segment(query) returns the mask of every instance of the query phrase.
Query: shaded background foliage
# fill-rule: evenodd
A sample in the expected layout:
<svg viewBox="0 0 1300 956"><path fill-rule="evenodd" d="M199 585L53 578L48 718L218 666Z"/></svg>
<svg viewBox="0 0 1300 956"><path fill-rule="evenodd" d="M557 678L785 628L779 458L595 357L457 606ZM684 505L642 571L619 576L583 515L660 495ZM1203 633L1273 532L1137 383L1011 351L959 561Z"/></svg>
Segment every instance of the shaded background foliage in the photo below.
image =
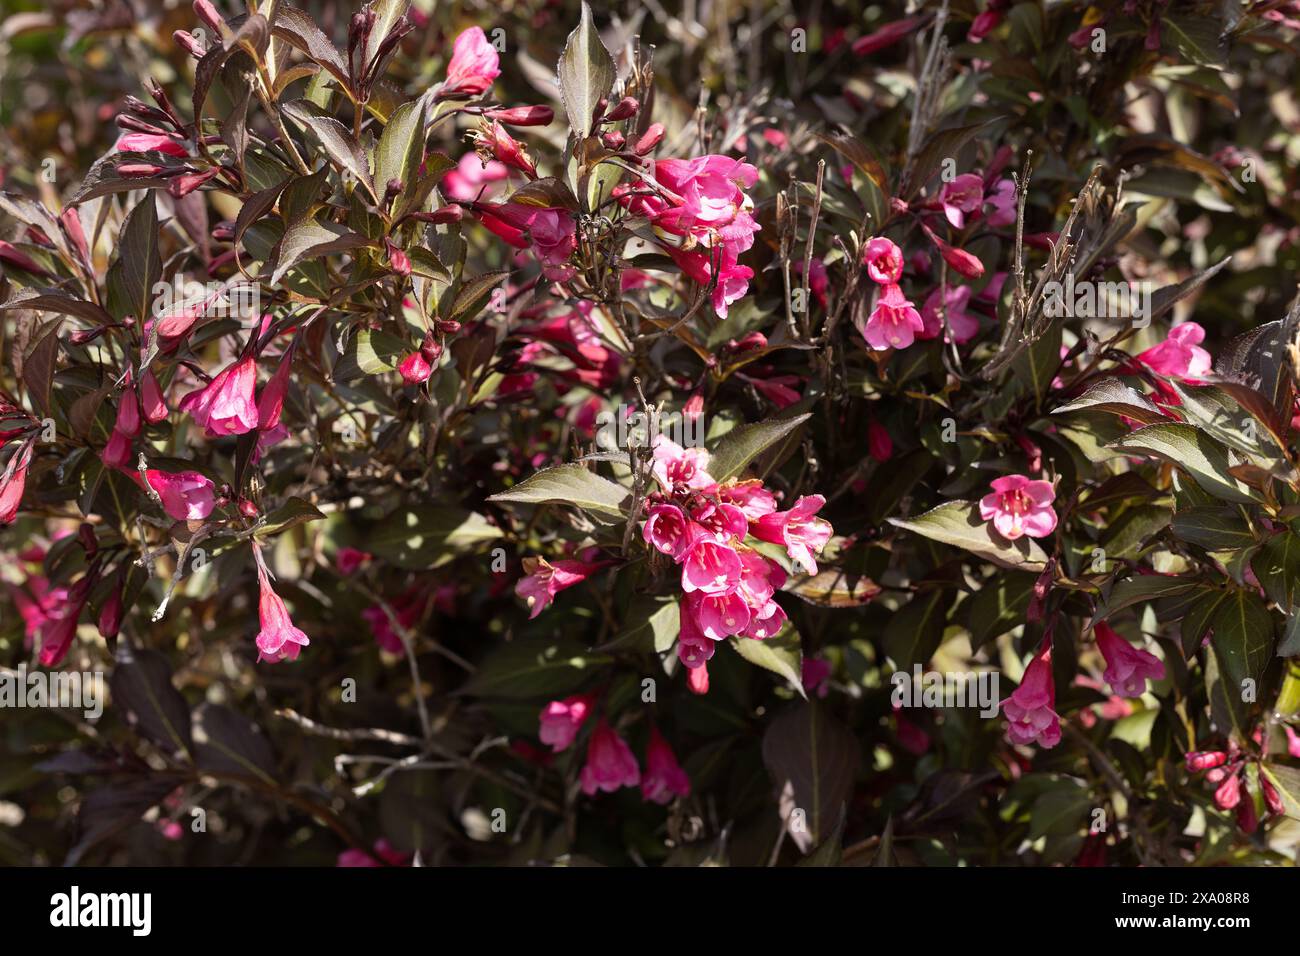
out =
<svg viewBox="0 0 1300 956"><path fill-rule="evenodd" d="M1033 157L1023 230L1032 236L1062 231L1075 197L1095 275L1174 287L1231 256L1230 264L1167 296L1165 315L1106 344L1131 356L1162 339L1171 320L1196 318L1217 358L1239 334L1285 317L1296 288L1299 126L1294 11L1283 3L1143 3L1011 3L979 44L967 37L984 4L952 2L944 30L955 69L924 112L914 106L937 4L628 3L594 10L607 49L624 51L633 36L654 47L654 112L678 155L742 151L760 170L750 293L724 320L701 316L681 335L631 349L614 381L581 384L543 373L522 393L498 391L519 348L520 295L503 315L482 311L488 281L460 315L466 326L423 401L394 384L395 346L366 357L319 350L339 365L302 372L287 405L299 438L271 451L264 469L268 559L311 647L295 665L255 666L254 570L247 546L217 550L208 572L185 579L161 622L150 621L164 582L143 579L114 651L86 623L65 668L111 670L112 705L93 728L62 710L0 712L0 857L11 863L328 864L379 839L434 864L591 860L603 863L1276 863L1294 860L1297 831L1289 817L1247 834L1182 762L1186 751L1222 746L1233 724L1243 748L1259 720L1297 710L1273 644L1292 631L1291 609L1257 567L1259 595L1242 570L1295 515L1294 481L1246 497L1269 502L1267 523L1160 465L1095 452L1147 412L1125 396L1119 412L1052 413L1086 391L1084 323L1056 323L1028 348L1001 338L1012 312L1006 289L984 308L982 339L963 353L935 340L883 356L865 349L853 323L870 307L856 244L900 217L889 201L933 198L943 159L981 171L1006 147L1010 173ZM649 561L591 578L532 620L512 594L524 558L609 541L591 514L490 502L543 467L571 461L593 441L574 411L583 398L636 403L635 373L647 394L674 407L701 393L712 443L742 424L813 413L755 463L785 495L823 493L835 532L821 576L781 598L794 626L763 662L723 650L709 663L710 693L697 697L658 662L676 637L673 594ZM196 25L189 7L117 0L95 7L9 3L0 26L0 187L60 209L117 136L112 117L154 77L185 111L193 65L170 34ZM554 63L580 16L576 3L416 4L424 22L402 42L382 81L397 95L417 95L443 76L452 38L469 25L504 29L500 103L552 102ZM919 525L916 517L947 501L980 497L994 475L1023 470L1037 446L1071 511L1047 551L1059 562L1044 621L1024 620L1043 562L1013 568ZM596 687L640 755L654 716L691 777L692 795L664 810L630 789L588 800L574 788L583 746L540 762L536 715L547 700ZM1059 711L1074 730L1056 750L1011 748L997 722L964 710L892 712L888 674L920 662L946 671L1002 667L1007 691L1052 621ZM1101 672L1086 626L1103 613L1128 634L1157 637L1170 676L1127 710L1075 677ZM1214 714L1205 633L1230 641L1222 601L1240 609L1242 643L1269 634L1252 672L1263 688L1248 713ZM10 584L25 551L104 503L59 478L2 533ZM788 336L783 264L801 259L823 160L815 255L829 270L828 303L811 307L826 336ZM164 232L165 262L211 263L210 227L239 214L239 202L201 192L169 209L188 228ZM381 602L415 607L416 686L404 656L380 653L363 612ZM4 312L5 387L15 391L41 326L30 313ZM976 295L1015 261L1010 231L974 230L960 237L985 266ZM466 220L467 278L512 269L509 250ZM565 132L562 118L525 139L542 166L558 176ZM7 603L0 618L0 657L10 668L27 659L22 621ZM66 582L86 563L66 537L45 552L42 573ZM830 693L803 703L799 659L829 662ZM342 47L351 8L304 3L316 24ZM341 546L370 551L377 561L352 578L330 563ZM781 840L781 811L805 807L814 838ZM1275 727L1255 749L1287 779L1286 747ZM857 55L851 44L910 17L897 41ZM345 443L335 420L347 406L374 443ZM456 160L467 148L449 123L429 144ZM1106 29L1104 54L1070 42L1090 24ZM1138 567L1181 576L1166 592L1127 572ZM733 343L758 330L778 347L755 357ZM202 465L229 479L230 453L208 445ZM892 440L887 462L867 450L872 422ZM895 235L909 257L929 246L908 226ZM1132 219L1113 235L1117 188L1129 199ZM1295 431L1283 424L1282 453L1265 457L1295 464ZM230 91L217 86L207 116L228 116ZM781 379L796 389L789 409L763 385ZM920 304L938 278L927 264L912 298ZM1048 259L1041 242L1026 253L1031 275ZM208 832L190 833L191 808L207 811ZM653 708L641 702L644 677L657 678ZM8 217L0 237L18 240L23 227ZM1096 546L1108 556L1100 574L1088 569ZM1098 806L1112 825L1088 836ZM940 437L950 415L960 440Z"/></svg>

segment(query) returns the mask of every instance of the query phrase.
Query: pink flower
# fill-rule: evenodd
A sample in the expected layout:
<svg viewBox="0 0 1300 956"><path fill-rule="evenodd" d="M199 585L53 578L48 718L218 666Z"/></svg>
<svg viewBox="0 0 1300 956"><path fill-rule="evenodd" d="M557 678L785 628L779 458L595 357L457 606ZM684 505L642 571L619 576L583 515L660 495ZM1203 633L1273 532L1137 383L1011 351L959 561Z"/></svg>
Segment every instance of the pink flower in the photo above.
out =
<svg viewBox="0 0 1300 956"><path fill-rule="evenodd" d="M672 491L680 485L690 490L700 490L715 484L714 480L706 471L710 457L708 451L702 448L684 448L662 434L658 434L653 443L653 472L660 485L667 491Z"/></svg>
<svg viewBox="0 0 1300 956"><path fill-rule="evenodd" d="M116 150L122 152L159 152L178 157L188 157L188 151L183 145L170 136L164 133L153 134L142 132L125 133L120 136L116 144Z"/></svg>
<svg viewBox="0 0 1300 956"><path fill-rule="evenodd" d="M739 265L734 252L724 246L717 258L717 281L714 285L711 300L716 314L723 319L727 317L730 305L744 297L748 290L749 281L753 276L753 270L747 266ZM715 264L714 257L709 250L691 252L668 244L664 249L682 270L692 279L704 287L711 283Z"/></svg>
<svg viewBox="0 0 1300 956"><path fill-rule="evenodd" d="M670 556L674 561L678 560L686 549L691 539L690 523L685 514L678 506L668 503L653 505L647 512L647 517L642 529L643 539L657 550Z"/></svg>
<svg viewBox="0 0 1300 956"><path fill-rule="evenodd" d="M179 409L190 413L196 422L205 429L205 434L210 438L247 433L258 426L258 412L255 400L256 368L252 355L234 362L217 375L204 387L189 393L180 400Z"/></svg>
<svg viewBox="0 0 1300 956"><path fill-rule="evenodd" d="M444 193L450 199L463 202L490 199L497 190L497 185L508 178L509 172L505 165L493 159L485 163L475 152L469 152L462 156L456 168L449 171L442 179L441 186Z"/></svg>
<svg viewBox="0 0 1300 956"><path fill-rule="evenodd" d="M994 480L991 484L993 491L980 500L980 512L983 519L992 521L997 532L1008 540L1013 541L1025 535L1036 538L1046 537L1056 529L1057 517L1051 505L1054 498L1054 489L1050 482L1043 480L1033 480L1021 475L1010 475Z"/></svg>
<svg viewBox="0 0 1300 956"><path fill-rule="evenodd" d="M663 805L669 804L674 796L685 797L690 794L690 781L667 742L660 734L656 727L652 725L646 755L646 771L641 782L642 795L645 800Z"/></svg>
<svg viewBox="0 0 1300 956"><path fill-rule="evenodd" d="M653 215L655 225L671 233L691 237L708 249L719 243L730 251L732 258L753 246L753 234L761 228L752 217L753 201L743 191L757 183L758 171L753 165L721 155L711 154L691 159L665 159L654 162L654 176L658 183L677 196L672 203Z"/></svg>
<svg viewBox="0 0 1300 956"><path fill-rule="evenodd" d="M350 576L373 559L373 555L352 547L345 546L339 548L335 555L335 565L340 574Z"/></svg>
<svg viewBox="0 0 1300 956"><path fill-rule="evenodd" d="M258 417L258 428L262 430L273 429L279 424L291 372L293 358L292 346L281 355L279 366L268 383L263 389L257 405Z"/></svg>
<svg viewBox="0 0 1300 956"><path fill-rule="evenodd" d="M6 474L4 478L0 479L0 524L10 524L15 520L24 491L27 468L27 460L21 460L11 473ZM21 451L15 454L25 454Z"/></svg>
<svg viewBox="0 0 1300 956"><path fill-rule="evenodd" d="M825 698L829 691L829 679L832 672L832 668L829 662L816 657L805 657L802 662L801 673L801 681L806 693Z"/></svg>
<svg viewBox="0 0 1300 956"><path fill-rule="evenodd" d="M402 359L398 366L398 371L406 385L419 385L428 380L432 373L432 366L419 349L411 352Z"/></svg>
<svg viewBox="0 0 1300 956"><path fill-rule="evenodd" d="M893 456L893 445L891 437L887 429L873 418L868 421L867 439L869 454L878 462L886 462Z"/></svg>
<svg viewBox="0 0 1300 956"><path fill-rule="evenodd" d="M273 663L285 660L296 660L302 648L309 644L309 639L304 632L294 626L284 603L274 591L260 554L254 546L258 567L259 589L259 616L260 630L255 640L259 652L258 661Z"/></svg>
<svg viewBox="0 0 1300 956"><path fill-rule="evenodd" d="M641 778L639 767L634 756L625 741L611 728L602 716L588 744L587 761L580 773L581 786L584 793L591 797L599 791L613 792L625 786L636 786Z"/></svg>
<svg viewBox="0 0 1300 956"><path fill-rule="evenodd" d="M710 536L697 534L695 539L689 547L682 563L682 589L687 592L699 591L705 594L727 594L733 591L740 582L742 566L740 557L734 549L717 541Z"/></svg>
<svg viewBox="0 0 1300 956"><path fill-rule="evenodd" d="M987 224L991 227L1002 227L1012 225L1017 219L1017 199L1014 181L1010 179L1002 179L997 182L991 192L986 196L985 201L990 208L986 218Z"/></svg>
<svg viewBox="0 0 1300 956"><path fill-rule="evenodd" d="M757 478L719 486L715 485L705 489L706 494L715 495L720 501L737 506L749 521L753 521L765 515L775 512L777 503L774 495Z"/></svg>
<svg viewBox="0 0 1300 956"><path fill-rule="evenodd" d="M369 854L360 849L349 849L339 853L336 867L373 868L380 867L384 864L391 866L408 866L413 856L395 850L386 839L380 838L375 842L373 854Z"/></svg>
<svg viewBox="0 0 1300 956"><path fill-rule="evenodd" d="M709 677L706 665L702 664L687 671L687 682L689 690L696 695L704 695L708 693L709 689Z"/></svg>
<svg viewBox="0 0 1300 956"><path fill-rule="evenodd" d="M924 331L925 326L922 317L903 293L899 285L890 282L881 288L876 304L861 331L870 348L877 351L893 348L906 348L912 345L918 334Z"/></svg>
<svg viewBox="0 0 1300 956"><path fill-rule="evenodd" d="M1300 735L1289 725L1284 725L1284 729L1287 737L1288 745L1288 752L1290 756L1300 758Z"/></svg>
<svg viewBox="0 0 1300 956"><path fill-rule="evenodd" d="M531 248L540 261L546 265L557 266L566 262L577 247L574 217L568 210L560 207L537 207L508 203L482 203L478 207L483 224L490 230L517 248Z"/></svg>
<svg viewBox="0 0 1300 956"><path fill-rule="evenodd" d="M600 563L589 563L577 560L559 560L553 565L540 557L525 557L523 561L525 576L518 581L515 588L516 594L525 601L530 610L530 619L534 618L551 603L558 592L580 583L604 565Z"/></svg>
<svg viewBox="0 0 1300 956"><path fill-rule="evenodd" d="M1210 354L1198 344L1204 340L1205 331L1197 322L1185 322L1172 328L1164 341L1140 353L1135 359L1162 376L1192 381L1209 372L1212 364Z"/></svg>
<svg viewBox="0 0 1300 956"><path fill-rule="evenodd" d="M215 508L215 495L213 482L196 471L170 473L150 468L144 475L149 487L160 497L164 511L175 521L205 520Z"/></svg>
<svg viewBox="0 0 1300 956"><path fill-rule="evenodd" d="M949 223L955 228L965 228L966 216L980 210L984 193L982 177L971 173L966 173L956 177L950 182L945 183L938 200Z"/></svg>
<svg viewBox="0 0 1300 956"><path fill-rule="evenodd" d="M460 96L477 97L488 90L500 73L498 52L488 41L482 28L475 26L462 32L454 41L452 57L448 65L447 76L442 86L440 97Z"/></svg>
<svg viewBox="0 0 1300 956"><path fill-rule="evenodd" d="M980 278L984 272L984 265L976 256L964 250L952 246L937 236L929 227L922 223L922 230L939 251L941 256L949 267L964 277L974 279Z"/></svg>
<svg viewBox="0 0 1300 956"><path fill-rule="evenodd" d="M869 277L878 284L885 285L895 284L901 279L904 267L902 250L891 240L883 237L873 237L865 243L863 251L863 263L866 265Z"/></svg>
<svg viewBox="0 0 1300 956"><path fill-rule="evenodd" d="M687 600L679 601L678 656L683 665L691 670L703 668L708 660L712 658L715 650L715 642L704 635L696 622L695 613Z"/></svg>
<svg viewBox="0 0 1300 956"><path fill-rule="evenodd" d="M572 696L563 700L552 701L545 706L541 712L539 720L539 737L542 743L549 745L556 754L571 746L579 731L594 709L595 695L585 694Z"/></svg>
<svg viewBox="0 0 1300 956"><path fill-rule="evenodd" d="M500 122L486 123L473 134L476 151L482 156L498 161L505 166L519 170L531 179L537 179L537 171L534 161L528 155L523 146L506 131Z"/></svg>
<svg viewBox="0 0 1300 956"><path fill-rule="evenodd" d="M1031 660L1016 691L1001 704L1008 719L1008 736L1013 744L1026 744L1036 742L1044 748L1054 747L1061 739L1060 719L1054 711L1055 695L1051 663L1051 648L1044 648Z"/></svg>
<svg viewBox="0 0 1300 956"><path fill-rule="evenodd" d="M1098 646L1107 662L1103 677L1111 686L1114 693L1122 697L1134 698L1142 696L1146 688L1146 680L1161 680L1165 675L1165 669L1161 661L1149 652L1135 647L1120 636L1106 622L1099 622L1094 629Z"/></svg>
<svg viewBox="0 0 1300 956"><path fill-rule="evenodd" d="M130 460L131 455L132 443L130 436L114 428L109 439L100 455L102 463L109 468L124 468Z"/></svg>
<svg viewBox="0 0 1300 956"><path fill-rule="evenodd" d="M941 295L950 335L945 339L961 344L973 339L980 329L978 319L967 311L972 293L970 286L949 286L943 291L937 287L928 297L921 312L924 329L918 338L929 339L938 337L944 328L944 317L940 309Z"/></svg>
<svg viewBox="0 0 1300 956"><path fill-rule="evenodd" d="M825 499L822 495L801 496L790 510L763 516L754 523L751 529L756 538L785 546L790 559L805 573L815 575L818 571L813 552L820 552L833 533L832 527L828 521L816 517L816 513L825 505Z"/></svg>
<svg viewBox="0 0 1300 956"><path fill-rule="evenodd" d="M734 590L712 594L698 591L686 594L686 606L703 636L710 640L719 641L742 632L750 625L751 610L743 595Z"/></svg>
<svg viewBox="0 0 1300 956"><path fill-rule="evenodd" d="M376 643L381 649L393 654L403 653L404 645L398 628L409 632L421 619L428 605L428 594L417 586L410 589L391 603L388 610L378 603L366 608L361 615L369 626ZM390 619L389 609L393 613Z"/></svg>
<svg viewBox="0 0 1300 956"><path fill-rule="evenodd" d="M47 621L57 616L59 610L66 603L69 593L67 587L50 588L48 580L43 577L35 576L27 579L24 587L7 585L10 595L24 623L24 647L30 648Z"/></svg>
<svg viewBox="0 0 1300 956"><path fill-rule="evenodd" d="M155 424L165 419L169 412L159 384L152 370L147 369L142 373L139 394L141 411L145 420L151 424Z"/></svg>
<svg viewBox="0 0 1300 956"><path fill-rule="evenodd" d="M42 666L54 667L61 663L70 649L81 615L96 579L93 566L90 572L84 575L68 589L66 601L48 616L41 628L39 660Z"/></svg>

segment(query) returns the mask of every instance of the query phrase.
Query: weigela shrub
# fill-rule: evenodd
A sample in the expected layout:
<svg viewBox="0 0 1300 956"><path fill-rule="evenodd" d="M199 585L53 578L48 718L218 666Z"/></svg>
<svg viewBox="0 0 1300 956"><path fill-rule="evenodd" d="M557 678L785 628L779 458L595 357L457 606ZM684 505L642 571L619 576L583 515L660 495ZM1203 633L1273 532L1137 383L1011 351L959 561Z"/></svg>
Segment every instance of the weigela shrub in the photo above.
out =
<svg viewBox="0 0 1300 956"><path fill-rule="evenodd" d="M1267 863L1295 856L1283 817L1300 814L1300 503L1295 179L1294 4L971 2L827 6L814 24L786 6L757 4L689 21L639 9L632 20L566 3L505 7L495 25L424 1L376 0L353 10L201 1L143 21L24 19L2 33L29 99L0 94L1 520L5 527L0 647L11 707L49 674L108 674L108 706L91 725L62 696L5 713L14 775L0 781L25 815L0 851L19 860L404 864L595 860L608 863Z"/></svg>

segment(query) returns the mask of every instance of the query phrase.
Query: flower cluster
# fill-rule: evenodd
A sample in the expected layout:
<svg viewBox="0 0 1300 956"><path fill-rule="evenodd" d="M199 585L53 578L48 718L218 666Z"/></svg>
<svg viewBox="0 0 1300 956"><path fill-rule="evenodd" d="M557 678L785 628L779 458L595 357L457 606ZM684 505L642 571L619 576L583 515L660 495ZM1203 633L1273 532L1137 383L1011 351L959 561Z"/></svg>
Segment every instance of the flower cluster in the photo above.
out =
<svg viewBox="0 0 1300 956"><path fill-rule="evenodd" d="M705 449L682 447L663 435L657 436L653 448L653 473L661 489L649 494L642 536L649 545L681 567L679 658L688 669L700 671L691 682L706 681L706 666L718 642L734 635L759 640L777 635L788 618L773 594L786 583L787 574L780 564L753 547L756 541L782 545L795 568L808 574L817 574L816 557L833 533L829 522L816 516L825 502L820 495L800 497L789 510L778 511L776 497L757 480L717 483L708 472L709 454Z"/></svg>
<svg viewBox="0 0 1300 956"><path fill-rule="evenodd" d="M690 782L670 746L653 724L650 728L643 773L629 745L602 715L589 738L585 763L580 773L582 791L589 796L640 784L643 798L649 802L667 804L677 797L687 797L690 792ZM539 739L556 753L564 752L574 743L582 727L596 710L597 695L581 694L548 703L539 716Z"/></svg>

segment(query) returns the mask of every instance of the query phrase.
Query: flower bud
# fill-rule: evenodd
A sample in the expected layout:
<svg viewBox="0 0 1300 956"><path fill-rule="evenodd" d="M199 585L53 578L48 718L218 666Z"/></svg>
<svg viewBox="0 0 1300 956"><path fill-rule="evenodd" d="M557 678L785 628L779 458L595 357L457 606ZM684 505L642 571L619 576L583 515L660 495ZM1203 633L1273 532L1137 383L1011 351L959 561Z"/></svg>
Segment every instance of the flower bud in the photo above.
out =
<svg viewBox="0 0 1300 956"><path fill-rule="evenodd" d="M660 143L664 136L665 130L662 124L654 122L638 140L632 150L639 156L646 155Z"/></svg>
<svg viewBox="0 0 1300 956"><path fill-rule="evenodd" d="M604 118L604 122L615 122L624 120L635 116L639 111L639 103L634 97L624 97Z"/></svg>

